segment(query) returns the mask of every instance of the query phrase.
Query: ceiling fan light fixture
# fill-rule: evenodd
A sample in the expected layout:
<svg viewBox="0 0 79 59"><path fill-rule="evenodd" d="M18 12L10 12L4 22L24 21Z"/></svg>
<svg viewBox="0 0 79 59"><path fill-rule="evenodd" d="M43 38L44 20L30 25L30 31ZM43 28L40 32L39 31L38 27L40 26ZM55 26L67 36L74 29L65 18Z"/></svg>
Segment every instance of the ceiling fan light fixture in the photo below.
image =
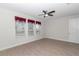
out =
<svg viewBox="0 0 79 59"><path fill-rule="evenodd" d="M47 17L48 15L49 14L44 15Z"/></svg>
<svg viewBox="0 0 79 59"><path fill-rule="evenodd" d="M42 12L44 13L39 15L43 15L44 17L44 18L48 16L53 16L53 13L55 13L55 10L48 12L44 10Z"/></svg>

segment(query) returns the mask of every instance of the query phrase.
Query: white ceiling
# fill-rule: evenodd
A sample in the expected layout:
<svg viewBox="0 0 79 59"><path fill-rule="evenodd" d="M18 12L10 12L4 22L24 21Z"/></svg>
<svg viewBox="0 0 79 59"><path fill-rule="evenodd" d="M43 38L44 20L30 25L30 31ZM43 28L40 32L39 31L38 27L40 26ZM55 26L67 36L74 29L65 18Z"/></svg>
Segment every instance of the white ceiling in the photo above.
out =
<svg viewBox="0 0 79 59"><path fill-rule="evenodd" d="M5 3L7 4L0 4L1 7L3 7L17 11L25 13L28 15L30 15L41 19L44 17L42 16L37 16L43 12L40 11L45 10L51 11L54 10L56 11L53 17L48 17L49 19L52 18L57 18L62 17L75 15L79 15L79 3L68 3L70 4L64 3L30 3L24 4L20 3L12 4L8 3L10 4Z"/></svg>

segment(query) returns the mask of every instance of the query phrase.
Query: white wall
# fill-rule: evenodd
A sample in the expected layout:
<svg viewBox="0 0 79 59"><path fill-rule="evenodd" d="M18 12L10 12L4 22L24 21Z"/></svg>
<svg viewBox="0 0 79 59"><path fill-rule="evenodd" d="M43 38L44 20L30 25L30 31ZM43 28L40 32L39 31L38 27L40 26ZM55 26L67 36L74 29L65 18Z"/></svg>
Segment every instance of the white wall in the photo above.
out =
<svg viewBox="0 0 79 59"><path fill-rule="evenodd" d="M69 23L69 40L73 42L79 43L79 16L74 16L76 17L71 18L73 17L70 18Z"/></svg>
<svg viewBox="0 0 79 59"><path fill-rule="evenodd" d="M64 18L59 18L61 19L51 19L46 22L45 27L45 31L46 29L45 33L45 37L50 38L62 40L64 39L68 39L68 19Z"/></svg>
<svg viewBox="0 0 79 59"><path fill-rule="evenodd" d="M32 37L28 37L28 24L26 23L25 27L26 28L25 31L26 31L26 36L25 37L18 37L17 39L15 34L15 18L14 18L16 16L24 17L24 18L30 18L30 19L38 20L38 19L32 17L27 15L27 14L23 14L24 13L16 12L16 11L13 11L5 8L0 8L0 50L3 50L7 48L13 47L17 45L23 44L28 42L30 42L35 40L37 40L42 38L42 32L41 33L40 35L38 35L38 37L36 36L36 34L33 36ZM40 21L42 22L41 20ZM42 30L41 31L42 31Z"/></svg>
<svg viewBox="0 0 79 59"><path fill-rule="evenodd" d="M59 40L66 41L70 42L79 43L79 16L75 15L77 16L62 17L64 18L55 19L51 19L44 22L46 23L44 24L45 26L44 31L45 29L45 35L44 36L45 38L49 38Z"/></svg>

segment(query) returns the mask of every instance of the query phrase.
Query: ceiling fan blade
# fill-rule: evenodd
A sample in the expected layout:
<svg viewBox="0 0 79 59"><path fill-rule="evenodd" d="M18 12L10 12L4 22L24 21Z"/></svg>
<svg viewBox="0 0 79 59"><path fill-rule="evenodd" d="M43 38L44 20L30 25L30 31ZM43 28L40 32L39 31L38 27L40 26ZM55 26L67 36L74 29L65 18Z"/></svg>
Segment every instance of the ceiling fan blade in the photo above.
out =
<svg viewBox="0 0 79 59"><path fill-rule="evenodd" d="M48 12L44 10L43 11L45 15L46 13Z"/></svg>
<svg viewBox="0 0 79 59"><path fill-rule="evenodd" d="M49 13L49 14L47 15L52 16L54 15Z"/></svg>
<svg viewBox="0 0 79 59"><path fill-rule="evenodd" d="M51 11L48 13L54 13L56 11Z"/></svg>

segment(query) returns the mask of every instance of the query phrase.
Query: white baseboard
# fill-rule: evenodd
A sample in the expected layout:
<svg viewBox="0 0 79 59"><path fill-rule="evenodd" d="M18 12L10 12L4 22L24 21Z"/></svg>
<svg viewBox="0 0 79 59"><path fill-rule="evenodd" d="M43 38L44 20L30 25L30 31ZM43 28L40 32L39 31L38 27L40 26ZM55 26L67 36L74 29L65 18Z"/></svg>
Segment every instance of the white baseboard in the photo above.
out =
<svg viewBox="0 0 79 59"><path fill-rule="evenodd" d="M56 38L48 37L46 38L51 39L62 41L68 42L72 43L79 44L79 42L72 41L63 39L58 38L60 39Z"/></svg>
<svg viewBox="0 0 79 59"><path fill-rule="evenodd" d="M1 51L11 48L18 46L25 44L38 40L41 40L39 39L34 39L36 40L32 40L21 42L17 44L11 45L0 49L0 51Z"/></svg>
<svg viewBox="0 0 79 59"><path fill-rule="evenodd" d="M13 48L13 47L20 46L20 45L27 44L27 43L33 42L33 41L40 40L41 39L29 40L29 41L25 41L21 43L15 44L14 45L11 45L0 49L0 51L6 50L6 49ZM65 40L63 39L63 40L57 39L57 38L52 38L52 37L45 37L49 39L59 40L59 41L71 42L71 43L76 43L76 44L79 44L79 42L69 41L69 40ZM42 38L41 38L42 39Z"/></svg>

